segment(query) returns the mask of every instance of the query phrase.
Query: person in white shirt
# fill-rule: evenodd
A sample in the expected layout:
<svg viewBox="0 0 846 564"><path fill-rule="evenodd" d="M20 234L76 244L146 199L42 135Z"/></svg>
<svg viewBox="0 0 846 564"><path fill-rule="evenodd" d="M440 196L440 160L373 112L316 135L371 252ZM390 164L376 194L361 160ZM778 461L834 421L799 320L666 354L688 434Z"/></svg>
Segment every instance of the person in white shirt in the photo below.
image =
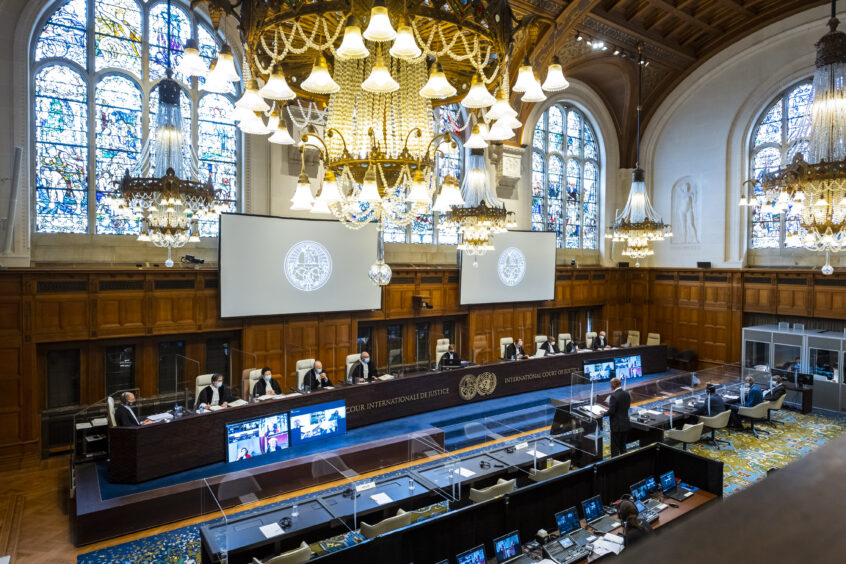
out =
<svg viewBox="0 0 846 564"><path fill-rule="evenodd" d="M197 401L199 407L204 408L214 406L227 407L229 402L234 400L231 389L223 384L223 376L220 374L213 374L211 384L202 390L199 395Z"/></svg>
<svg viewBox="0 0 846 564"><path fill-rule="evenodd" d="M366 381L371 382L379 376L378 371L375 365L371 364L371 359L368 351L361 352L360 360L354 364L349 373L348 382L353 383L362 383Z"/></svg>

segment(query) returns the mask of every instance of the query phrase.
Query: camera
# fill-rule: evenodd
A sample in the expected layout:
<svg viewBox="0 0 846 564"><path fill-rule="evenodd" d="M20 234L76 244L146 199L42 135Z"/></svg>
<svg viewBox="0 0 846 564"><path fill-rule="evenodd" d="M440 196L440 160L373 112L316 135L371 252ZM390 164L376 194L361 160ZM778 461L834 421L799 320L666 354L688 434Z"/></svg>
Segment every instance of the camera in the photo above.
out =
<svg viewBox="0 0 846 564"><path fill-rule="evenodd" d="M424 300L421 304L421 307L424 309L433 309L433 306L429 303L425 301Z"/></svg>
<svg viewBox="0 0 846 564"><path fill-rule="evenodd" d="M200 264L204 264L204 259L197 258L189 254L187 254L181 258L181 262L190 264L194 264L198 265Z"/></svg>

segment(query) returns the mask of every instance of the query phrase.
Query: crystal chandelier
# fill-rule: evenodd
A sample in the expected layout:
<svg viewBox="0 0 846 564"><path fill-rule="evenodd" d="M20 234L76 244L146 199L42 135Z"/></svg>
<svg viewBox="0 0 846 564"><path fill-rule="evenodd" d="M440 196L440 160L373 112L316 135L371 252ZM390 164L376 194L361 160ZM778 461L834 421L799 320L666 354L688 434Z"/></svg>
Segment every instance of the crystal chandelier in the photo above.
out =
<svg viewBox="0 0 846 564"><path fill-rule="evenodd" d="M157 84L159 103L156 116L154 133L148 138L132 171L127 169L114 195L108 193L103 202L111 207L117 217L139 220L140 226L139 241L150 242L157 247L167 248L168 256L165 266L173 267L172 250L200 240L199 220L215 220L221 211L227 209L229 203L221 198L223 191L215 191L210 171L205 182L201 181L202 171L199 167L199 160L191 144L185 141L191 137L184 130L180 104L181 87L173 78L168 49L166 77ZM187 45L187 64L197 70L199 64L191 57L193 46ZM168 17L168 46L170 43L170 17ZM184 60L179 70L186 68ZM163 174L154 178L151 173ZM168 15L171 9L168 1Z"/></svg>
<svg viewBox="0 0 846 564"><path fill-rule="evenodd" d="M763 174L760 180L747 182L760 188L758 195L742 194L740 206L761 205L763 210L776 214L792 211L801 217L801 226L806 232L804 237L797 236L797 242L810 251L826 252L826 262L822 269L822 274L831 275L834 270L830 263L830 253L836 253L846 249L846 33L837 30L839 22L836 16L836 1L832 0L831 17L828 23L830 31L817 42L816 67L813 82L813 101L808 115L797 129L795 140L807 139L807 162L801 152L797 152L790 164L780 170Z"/></svg>
<svg viewBox="0 0 846 564"><path fill-rule="evenodd" d="M192 4L206 4L216 26L224 15L237 19L246 54L246 64L252 77L239 103L238 125L245 133L267 135L272 128L263 120L283 102L296 97L327 106L325 125L309 128L301 138L305 150L318 152L322 165L322 181L314 194L303 167L290 209L332 215L353 230L377 222L381 250L385 226L402 227L433 210L433 197L443 212L463 203L456 179L440 187L435 165L436 148L446 137L435 133L432 106L460 100L466 108L482 112L489 141L500 141L514 137L514 129L521 126L508 102L507 54L511 51L514 33L523 26L528 27L528 42L537 36L536 18L525 18L516 24L508 2L433 0L424 1L344 0L243 0L238 11L229 0L195 0ZM560 91L567 86L559 63L554 61L542 86L530 65L522 83L523 102L545 100L544 91ZM380 252L370 276L378 284L388 283L391 273Z"/></svg>
<svg viewBox="0 0 846 564"><path fill-rule="evenodd" d="M642 46L638 45L638 72L637 138L636 143L636 167L633 173L631 189L625 207L617 216L606 237L611 239L615 242L624 242L628 245L622 254L636 260L636 266L640 266L639 260L653 255L654 251L650 247L650 243L663 240L672 236L670 225L664 223L652 206L645 185L645 172L639 165L640 129L642 102L642 76L645 63L641 54Z"/></svg>

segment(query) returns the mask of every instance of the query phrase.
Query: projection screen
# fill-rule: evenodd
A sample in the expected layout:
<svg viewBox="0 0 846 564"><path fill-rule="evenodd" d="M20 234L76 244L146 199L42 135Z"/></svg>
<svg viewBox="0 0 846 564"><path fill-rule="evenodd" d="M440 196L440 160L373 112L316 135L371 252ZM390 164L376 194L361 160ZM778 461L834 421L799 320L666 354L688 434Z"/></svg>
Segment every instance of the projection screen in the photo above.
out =
<svg viewBox="0 0 846 564"><path fill-rule="evenodd" d="M376 261L377 230L375 224L356 230L349 229L336 220L295 219L239 214L222 214L220 222L219 260L220 278L220 317L232 317L351 310L381 309L381 288L372 284L368 276L369 267Z"/></svg>
<svg viewBox="0 0 846 564"><path fill-rule="evenodd" d="M554 232L509 231L495 235L491 240L496 249L480 257L469 256L462 253L460 289L460 305L491 303L503 303L554 299L556 248L556 238Z"/></svg>

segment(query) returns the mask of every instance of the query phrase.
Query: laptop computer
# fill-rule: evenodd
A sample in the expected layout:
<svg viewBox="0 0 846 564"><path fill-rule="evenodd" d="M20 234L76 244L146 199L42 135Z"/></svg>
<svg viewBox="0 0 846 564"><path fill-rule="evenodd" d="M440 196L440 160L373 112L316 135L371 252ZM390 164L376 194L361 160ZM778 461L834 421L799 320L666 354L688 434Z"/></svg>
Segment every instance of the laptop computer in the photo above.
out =
<svg viewBox="0 0 846 564"><path fill-rule="evenodd" d="M673 470L661 475L659 478L661 484L661 488L664 496L679 501L683 501L692 495L692 492L682 487L676 485L676 480Z"/></svg>
<svg viewBox="0 0 846 564"><path fill-rule="evenodd" d="M473 548L459 554L456 557L457 564L486 564L486 555L483 544L478 546Z"/></svg>
<svg viewBox="0 0 846 564"><path fill-rule="evenodd" d="M597 532L603 534L608 533L620 526L620 523L609 516L605 514L600 495L595 496L581 502L587 524Z"/></svg>
<svg viewBox="0 0 846 564"><path fill-rule="evenodd" d="M445 368L450 368L461 367L462 363L461 359L457 356L453 358L443 358L442 361L441 366Z"/></svg>
<svg viewBox="0 0 846 564"><path fill-rule="evenodd" d="M582 528L576 507L574 506L566 509L555 514L556 523L561 536L568 536L579 546L584 546L590 542L595 536Z"/></svg>
<svg viewBox="0 0 846 564"><path fill-rule="evenodd" d="M666 504L662 503L658 500L649 497L650 492L656 489L654 477L651 476L646 479L640 481L630 486L631 495L634 500L642 503L649 511L659 512L667 508Z"/></svg>
<svg viewBox="0 0 846 564"><path fill-rule="evenodd" d="M497 564L506 564L528 563L532 562L531 558L523 554L518 531L514 531L493 540L493 543Z"/></svg>

